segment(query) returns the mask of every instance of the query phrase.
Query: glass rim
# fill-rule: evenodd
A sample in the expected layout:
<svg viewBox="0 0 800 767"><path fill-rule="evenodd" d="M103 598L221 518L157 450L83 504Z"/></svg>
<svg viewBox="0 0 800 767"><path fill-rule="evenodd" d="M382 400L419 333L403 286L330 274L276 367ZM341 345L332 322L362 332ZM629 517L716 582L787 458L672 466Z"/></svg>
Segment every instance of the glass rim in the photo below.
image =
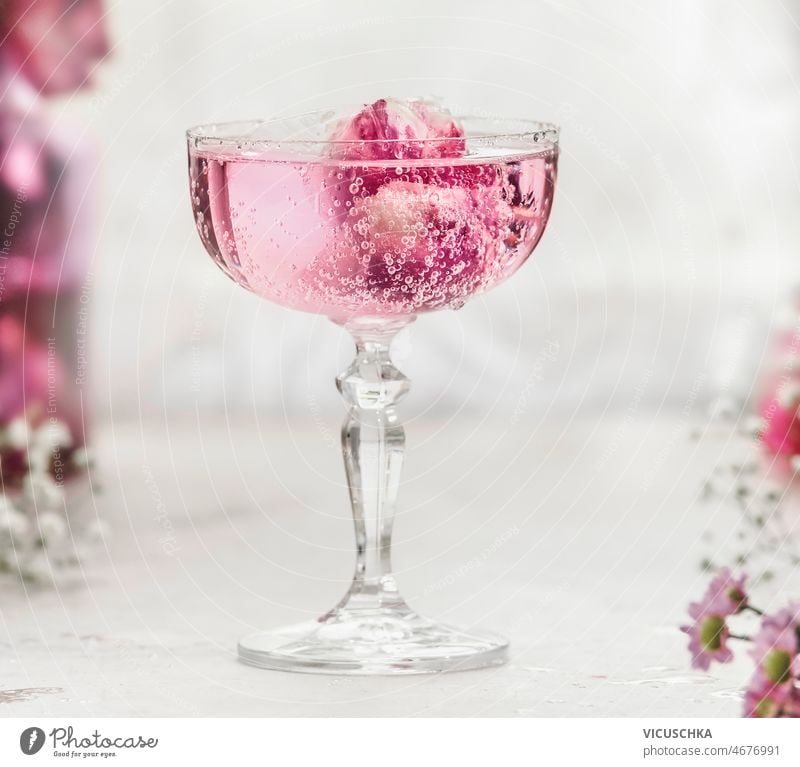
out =
<svg viewBox="0 0 800 767"><path fill-rule="evenodd" d="M524 130L504 130L480 132L466 132L464 136L414 139L401 138L351 139L293 138L252 137L253 131L260 127L290 123L334 113L329 110L318 110L292 116L202 123L188 128L185 135L188 141L193 141L195 145L220 146L234 144L240 149L287 145L295 147L327 145L334 146L359 146L381 144L441 145L451 142L491 143L498 140L522 141L535 145L559 146L560 127L553 123L522 118L508 118L491 115L464 114L455 116L459 121L481 121L524 126ZM240 130L245 126L251 126L249 131Z"/></svg>

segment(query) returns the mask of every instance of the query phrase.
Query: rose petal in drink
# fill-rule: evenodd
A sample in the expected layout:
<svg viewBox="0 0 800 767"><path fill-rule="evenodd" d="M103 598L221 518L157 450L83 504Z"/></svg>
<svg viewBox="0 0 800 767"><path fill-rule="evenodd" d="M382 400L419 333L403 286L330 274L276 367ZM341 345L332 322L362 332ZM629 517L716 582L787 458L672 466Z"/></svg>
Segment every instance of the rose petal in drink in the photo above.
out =
<svg viewBox="0 0 800 767"><path fill-rule="evenodd" d="M323 280L326 291L340 291L343 296L357 289L386 307L396 302L404 306L415 304L442 305L463 299L478 288L481 282L495 274L484 263L498 245L498 232L504 231L511 217L511 209L496 188L480 190L458 187L446 187L403 181L393 181L382 186L376 194L356 199L347 221L337 232L335 268L332 280Z"/></svg>
<svg viewBox="0 0 800 767"><path fill-rule="evenodd" d="M407 159L461 157L465 152L464 132L457 120L443 107L421 100L403 101L392 99L380 99L365 107L354 116L341 121L331 136L331 156L337 159L354 160Z"/></svg>

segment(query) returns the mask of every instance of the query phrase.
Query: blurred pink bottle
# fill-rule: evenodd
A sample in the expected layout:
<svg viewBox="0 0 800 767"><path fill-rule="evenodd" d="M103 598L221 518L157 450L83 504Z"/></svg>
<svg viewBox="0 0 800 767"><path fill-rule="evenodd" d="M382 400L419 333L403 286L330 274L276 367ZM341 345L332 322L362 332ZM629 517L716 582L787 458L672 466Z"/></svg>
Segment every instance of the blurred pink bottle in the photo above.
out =
<svg viewBox="0 0 800 767"><path fill-rule="evenodd" d="M81 396L85 378L86 319L88 315L87 270L95 235L91 181L97 161L93 147L81 138L79 129L71 130L52 120L46 108L46 98L75 92L88 85L96 65L109 52L101 0L80 0L66 4L61 0L6 0L0 12L0 244L0 429L21 416L35 425L47 422L66 424L71 432L73 449L86 444L84 401ZM0 477L6 490L18 484L24 463L9 455L6 445Z"/></svg>

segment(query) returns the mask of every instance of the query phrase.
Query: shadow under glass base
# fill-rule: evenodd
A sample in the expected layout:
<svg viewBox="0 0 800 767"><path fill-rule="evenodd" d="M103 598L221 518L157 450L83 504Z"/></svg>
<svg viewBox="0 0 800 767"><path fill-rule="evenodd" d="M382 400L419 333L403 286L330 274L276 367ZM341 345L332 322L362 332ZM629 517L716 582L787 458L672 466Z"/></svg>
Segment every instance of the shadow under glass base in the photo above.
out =
<svg viewBox="0 0 800 767"><path fill-rule="evenodd" d="M269 669L300 672L339 674L417 674L476 669L503 664L507 658L508 641L503 637L486 632L460 629L436 623L409 610L383 609L365 610L336 610L320 619L265 632L257 632L243 638L238 645L238 659L247 664Z"/></svg>

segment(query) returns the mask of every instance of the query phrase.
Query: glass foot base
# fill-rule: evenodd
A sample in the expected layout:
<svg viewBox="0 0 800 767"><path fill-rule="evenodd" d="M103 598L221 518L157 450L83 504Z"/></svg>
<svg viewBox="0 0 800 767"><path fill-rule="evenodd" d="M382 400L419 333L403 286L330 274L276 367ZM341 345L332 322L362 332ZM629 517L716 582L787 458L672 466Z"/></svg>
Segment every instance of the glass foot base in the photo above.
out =
<svg viewBox="0 0 800 767"><path fill-rule="evenodd" d="M258 632L241 639L238 648L239 659L246 664L271 669L300 672L338 674L416 674L475 669L502 664L506 661L508 642L504 637L479 631L463 630L433 622L410 611L397 614L390 609L364 612L346 611L335 612L315 621L298 624L267 632Z"/></svg>

